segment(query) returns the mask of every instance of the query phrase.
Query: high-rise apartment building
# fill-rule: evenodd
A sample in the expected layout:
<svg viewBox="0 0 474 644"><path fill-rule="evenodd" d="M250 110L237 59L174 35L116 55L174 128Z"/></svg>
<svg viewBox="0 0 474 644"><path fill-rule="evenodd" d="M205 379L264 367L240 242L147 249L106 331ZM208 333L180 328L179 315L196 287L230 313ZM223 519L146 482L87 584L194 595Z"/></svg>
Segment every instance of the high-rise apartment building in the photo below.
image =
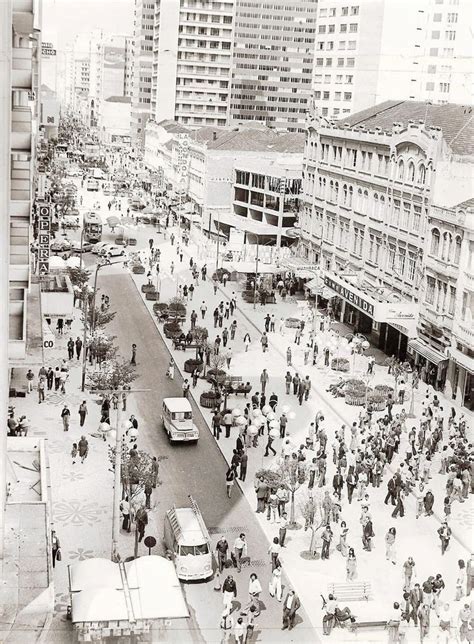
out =
<svg viewBox="0 0 474 644"><path fill-rule="evenodd" d="M134 26L133 76L132 95L131 134L133 143L139 148L143 150L145 126L150 114L151 104L152 80L153 40L155 0L135 0Z"/></svg>
<svg viewBox="0 0 474 644"><path fill-rule="evenodd" d="M168 119L192 126L226 125L229 108L232 55L234 0L157 0L155 11L153 57L152 116L156 122Z"/></svg>
<svg viewBox="0 0 474 644"><path fill-rule="evenodd" d="M124 89L123 95L132 97L133 87L134 56L134 42L133 37L129 36L125 38L125 66Z"/></svg>
<svg viewBox="0 0 474 644"><path fill-rule="evenodd" d="M470 31L472 6L470 0L361 0L349 3L345 0L319 0L318 9L313 84L315 105L323 116L338 119L348 114L362 110L389 99L426 100L436 103L471 103L474 76L471 63L472 49L472 35Z"/></svg>
<svg viewBox="0 0 474 644"><path fill-rule="evenodd" d="M311 86L318 0L273 0L269 3L258 0L235 0L235 12L230 120L234 122L261 121L268 126L304 132L305 117L311 94Z"/></svg>

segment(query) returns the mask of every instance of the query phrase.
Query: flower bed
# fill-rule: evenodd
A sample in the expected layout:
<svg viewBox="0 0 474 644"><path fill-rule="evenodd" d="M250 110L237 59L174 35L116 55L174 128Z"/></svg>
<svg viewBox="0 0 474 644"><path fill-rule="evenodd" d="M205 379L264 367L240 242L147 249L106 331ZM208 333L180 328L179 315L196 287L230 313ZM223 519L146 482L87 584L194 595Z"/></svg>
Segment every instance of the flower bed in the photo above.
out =
<svg viewBox="0 0 474 644"><path fill-rule="evenodd" d="M331 369L334 370L342 372L348 372L350 369L350 363L348 359L346 358L333 358L331 361Z"/></svg>
<svg viewBox="0 0 474 644"><path fill-rule="evenodd" d="M135 264L132 268L132 272L136 274L144 274L145 272L145 267L141 264Z"/></svg>
<svg viewBox="0 0 474 644"><path fill-rule="evenodd" d="M171 317L182 317L182 318L186 317L186 307L182 304L174 302L172 302L168 304L168 312Z"/></svg>
<svg viewBox="0 0 474 644"><path fill-rule="evenodd" d="M141 287L141 292L143 293L147 293L155 291L155 286L152 284L143 284Z"/></svg>
<svg viewBox="0 0 474 644"><path fill-rule="evenodd" d="M200 404L202 407L211 409L215 407L220 406L221 402L221 396L212 390L207 392L203 392L200 396Z"/></svg>
<svg viewBox="0 0 474 644"><path fill-rule="evenodd" d="M159 292L155 290L151 291L146 292L146 300L153 301L155 301L159 299Z"/></svg>
<svg viewBox="0 0 474 644"><path fill-rule="evenodd" d="M367 387L363 381L354 379L350 379L352 380L346 382L344 386L344 392L345 402L350 405L360 406L365 405L366 397L371 390L367 388Z"/></svg>
<svg viewBox="0 0 474 644"><path fill-rule="evenodd" d="M224 382L226 375L227 375L225 371L221 369L215 370L217 369L208 369L206 378L209 383L210 381L215 379L217 383L221 384L222 383Z"/></svg>
<svg viewBox="0 0 474 644"><path fill-rule="evenodd" d="M387 398L390 393L393 397L394 392L394 388L388 385L384 384L379 384L374 387L375 391L386 398Z"/></svg>
<svg viewBox="0 0 474 644"><path fill-rule="evenodd" d="M153 312L158 315L162 314L167 311L168 306L167 304L163 302L158 302L160 303L155 303L153 306Z"/></svg>
<svg viewBox="0 0 474 644"><path fill-rule="evenodd" d="M181 326L177 323L177 322L173 321L172 322L168 322L164 324L163 331L165 335L168 339L172 339L178 337L182 332Z"/></svg>
<svg viewBox="0 0 474 644"><path fill-rule="evenodd" d="M187 373L193 373L193 371L197 368L201 371L203 367L203 363L201 360L194 358L190 358L192 359L187 359L184 364L184 371Z"/></svg>
<svg viewBox="0 0 474 644"><path fill-rule="evenodd" d="M373 411L383 411L386 407L386 396L382 394L377 391L370 391L367 396L367 401Z"/></svg>

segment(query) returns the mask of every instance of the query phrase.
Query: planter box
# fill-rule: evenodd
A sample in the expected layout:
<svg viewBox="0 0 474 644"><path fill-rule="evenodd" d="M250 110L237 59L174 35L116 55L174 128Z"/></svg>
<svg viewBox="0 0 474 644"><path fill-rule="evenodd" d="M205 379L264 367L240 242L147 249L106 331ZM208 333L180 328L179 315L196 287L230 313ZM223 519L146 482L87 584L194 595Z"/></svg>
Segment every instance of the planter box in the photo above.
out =
<svg viewBox="0 0 474 644"><path fill-rule="evenodd" d="M132 269L133 273L138 274L144 274L145 272L145 267L140 265L141 266L134 266Z"/></svg>
<svg viewBox="0 0 474 644"><path fill-rule="evenodd" d="M205 408L211 409L221 404L221 397L215 398L209 398L201 394L200 399L200 405Z"/></svg>
<svg viewBox="0 0 474 644"><path fill-rule="evenodd" d="M363 406L365 403L365 399L366 399L365 395L361 396L357 396L349 395L346 394L345 398L345 402L349 405L358 406Z"/></svg>
<svg viewBox="0 0 474 644"><path fill-rule="evenodd" d="M154 313L162 313L166 311L167 313L167 304L165 303L156 303L153 305L153 309Z"/></svg>
<svg viewBox="0 0 474 644"><path fill-rule="evenodd" d="M185 361L184 366L184 371L187 373L191 373L195 370L193 369L199 368L201 371L203 367L203 362L190 359L189 359Z"/></svg>
<svg viewBox="0 0 474 644"><path fill-rule="evenodd" d="M386 406L386 401L376 402L371 402L369 398L368 403L373 411L381 411L385 410Z"/></svg>
<svg viewBox="0 0 474 644"><path fill-rule="evenodd" d="M128 243L131 246L136 246L137 244L137 240L134 238L129 238Z"/></svg>
<svg viewBox="0 0 474 644"><path fill-rule="evenodd" d="M225 371L221 370L220 369L218 373L215 373L213 369L209 369L211 370L208 370L206 378L208 382L212 382L210 381L214 379L216 380L218 384L223 384L227 375Z"/></svg>
<svg viewBox="0 0 474 644"><path fill-rule="evenodd" d="M155 290L155 286L152 284L145 284L141 286L141 292L144 293L154 292Z"/></svg>
<svg viewBox="0 0 474 644"><path fill-rule="evenodd" d="M159 300L159 293L156 291L150 291L146 292L146 300L153 301L155 301Z"/></svg>

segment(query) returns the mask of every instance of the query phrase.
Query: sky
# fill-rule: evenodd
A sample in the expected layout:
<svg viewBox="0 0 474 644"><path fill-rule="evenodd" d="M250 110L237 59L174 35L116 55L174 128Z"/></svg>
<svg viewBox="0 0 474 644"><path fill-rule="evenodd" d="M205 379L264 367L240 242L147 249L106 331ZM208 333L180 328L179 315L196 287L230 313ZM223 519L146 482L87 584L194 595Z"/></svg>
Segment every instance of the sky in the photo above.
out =
<svg viewBox="0 0 474 644"><path fill-rule="evenodd" d="M64 50L67 44L73 42L76 35L89 32L96 29L102 29L105 33L131 35L133 34L133 22L134 0L43 0L42 23L43 40L53 43L54 47L60 52Z"/></svg>

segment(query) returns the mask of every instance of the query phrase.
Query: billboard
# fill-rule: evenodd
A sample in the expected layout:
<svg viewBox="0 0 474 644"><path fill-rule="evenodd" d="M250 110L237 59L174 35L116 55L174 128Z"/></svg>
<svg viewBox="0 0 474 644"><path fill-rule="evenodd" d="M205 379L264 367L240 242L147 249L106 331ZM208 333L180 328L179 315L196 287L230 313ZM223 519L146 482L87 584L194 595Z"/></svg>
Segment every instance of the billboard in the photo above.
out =
<svg viewBox="0 0 474 644"><path fill-rule="evenodd" d="M38 216L38 271L40 276L46 276L49 272L50 242L51 216L51 209L49 204L40 204L39 209Z"/></svg>

